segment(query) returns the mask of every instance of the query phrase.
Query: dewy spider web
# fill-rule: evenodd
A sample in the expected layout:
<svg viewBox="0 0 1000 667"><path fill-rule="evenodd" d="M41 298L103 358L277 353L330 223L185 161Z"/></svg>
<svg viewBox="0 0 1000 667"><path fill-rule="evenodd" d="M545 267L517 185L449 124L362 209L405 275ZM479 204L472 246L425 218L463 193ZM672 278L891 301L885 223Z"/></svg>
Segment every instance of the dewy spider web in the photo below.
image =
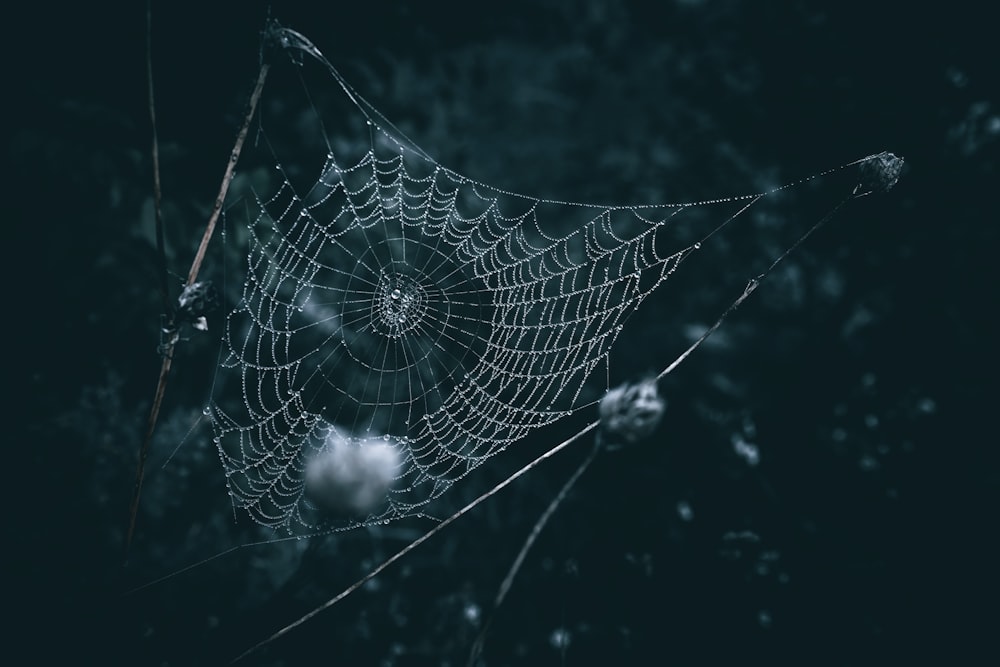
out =
<svg viewBox="0 0 1000 667"><path fill-rule="evenodd" d="M280 164L277 192L256 198L251 215L248 270L240 302L227 318L222 362L209 414L233 503L261 524L297 533L340 528L415 515L465 475L528 434L598 400L607 386L604 364L628 316L711 236L766 194L676 205L601 206L526 197L467 178L435 162L358 95L310 42L294 31L279 31L281 44L319 59L368 125L369 147L358 155L331 149L307 187L299 187ZM354 448L389 446L400 461L384 501L366 516L332 517L318 509L305 491L307 462L335 440ZM690 210L726 203L731 207L717 227L692 244L678 243L673 223ZM583 221L567 234L554 232L575 217ZM234 381L240 385L241 401L225 398Z"/></svg>

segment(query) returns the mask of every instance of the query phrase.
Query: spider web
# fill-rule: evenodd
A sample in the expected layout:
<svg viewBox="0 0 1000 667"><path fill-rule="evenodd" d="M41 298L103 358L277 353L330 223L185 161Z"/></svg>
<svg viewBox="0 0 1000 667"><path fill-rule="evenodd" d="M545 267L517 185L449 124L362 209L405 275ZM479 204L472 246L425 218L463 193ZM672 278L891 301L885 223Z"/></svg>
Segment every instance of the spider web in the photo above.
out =
<svg viewBox="0 0 1000 667"><path fill-rule="evenodd" d="M366 120L367 148L359 152L331 148L310 177L300 177L279 163L277 191L255 197L249 209L247 272L240 301L226 319L222 360L209 413L233 504L263 525L295 532L343 528L419 514L458 480L531 432L596 402L608 387L606 361L628 317L699 248L700 244L760 200L763 194L686 204L639 206L601 206L523 196L463 176L433 161L355 92L311 44L297 33L283 31L284 45L304 51L325 65L335 85ZM383 502L366 516L330 517L306 493L306 466L335 439L359 450L376 443L394 449L398 463ZM718 225L692 242L679 240L674 222L696 210L728 204Z"/></svg>

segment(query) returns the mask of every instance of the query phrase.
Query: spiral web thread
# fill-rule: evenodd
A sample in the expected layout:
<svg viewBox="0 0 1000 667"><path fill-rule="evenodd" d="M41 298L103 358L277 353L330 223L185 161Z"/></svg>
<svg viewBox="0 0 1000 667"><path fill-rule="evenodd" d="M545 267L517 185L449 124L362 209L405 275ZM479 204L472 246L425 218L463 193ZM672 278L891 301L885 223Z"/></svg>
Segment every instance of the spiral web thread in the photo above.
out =
<svg viewBox="0 0 1000 667"><path fill-rule="evenodd" d="M491 187L440 166L408 140L351 89L310 43L296 45L320 60L368 121L371 148L352 161L331 150L308 191L297 189L279 164L282 183L271 197L257 197L251 217L248 270L241 301L227 318L219 386L209 411L233 503L261 524L294 532L343 528L418 514L458 480L530 432L596 402L608 386L603 366L628 316L701 245L677 243L671 222L691 209L728 203L726 219L699 240L706 239L758 201L763 194L688 204L645 206L599 206L532 198ZM306 463L333 435L361 448L376 440L397 449L401 463L385 502L368 516L332 519L314 507L304 489ZM233 380L242 388L239 400L223 400L222 390ZM567 235L552 232L576 218L580 220Z"/></svg>

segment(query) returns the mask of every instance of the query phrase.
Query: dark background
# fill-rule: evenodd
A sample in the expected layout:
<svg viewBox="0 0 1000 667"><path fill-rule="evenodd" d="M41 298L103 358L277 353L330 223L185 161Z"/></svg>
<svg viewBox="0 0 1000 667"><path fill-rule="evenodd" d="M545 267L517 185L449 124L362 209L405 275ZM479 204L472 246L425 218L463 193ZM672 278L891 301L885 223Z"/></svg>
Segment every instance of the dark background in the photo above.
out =
<svg viewBox="0 0 1000 667"><path fill-rule="evenodd" d="M995 286L997 149L1000 132L993 22L973 4L704 2L593 2L419 3L273 3L270 14L310 37L366 96L441 162L488 183L541 196L594 201L687 201L762 190L886 149L906 158L907 170L891 193L854 202L758 290L709 343L660 385L670 405L662 427L641 446L599 458L543 532L495 621L483 655L486 664L709 664L736 658L758 664L848 664L995 660L997 463ZM24 7L8 24L7 162L9 339L6 570L11 632L40 664L67 658L99 664L221 664L331 596L429 527L417 521L301 542L249 546L132 594L127 591L225 549L269 538L228 511L220 466L202 424L189 433L208 397L215 366L215 337L195 337L178 351L129 567L120 564L136 452L156 379L159 312L151 206L150 129L146 104L145 3ZM347 600L248 660L246 664L462 664L499 584L534 522L590 446L581 442L469 515ZM214 196L254 77L266 5L249 2L153 6L153 50L170 269L185 275ZM742 231L635 316L613 356L613 383L664 367L739 294L757 261L794 240L824 207L806 191L778 201L778 228L750 215ZM481 468L453 494L457 506L593 418L584 416L531 438L509 460ZM205 266L216 279L245 249L215 242ZM738 438L757 445L761 461L751 466L733 447ZM271 113L293 115L267 89Z"/></svg>

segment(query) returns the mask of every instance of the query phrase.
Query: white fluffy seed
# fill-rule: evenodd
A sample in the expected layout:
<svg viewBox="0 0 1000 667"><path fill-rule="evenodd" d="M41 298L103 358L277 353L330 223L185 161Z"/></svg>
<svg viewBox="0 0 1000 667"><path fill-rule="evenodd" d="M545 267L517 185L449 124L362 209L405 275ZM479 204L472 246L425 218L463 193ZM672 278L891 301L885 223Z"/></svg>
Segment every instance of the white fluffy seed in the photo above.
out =
<svg viewBox="0 0 1000 667"><path fill-rule="evenodd" d="M388 493L399 472L402 457L393 443L382 439L349 439L335 431L329 435L323 448L307 462L305 478L305 494L321 510L335 514L367 515L385 502Z"/></svg>

